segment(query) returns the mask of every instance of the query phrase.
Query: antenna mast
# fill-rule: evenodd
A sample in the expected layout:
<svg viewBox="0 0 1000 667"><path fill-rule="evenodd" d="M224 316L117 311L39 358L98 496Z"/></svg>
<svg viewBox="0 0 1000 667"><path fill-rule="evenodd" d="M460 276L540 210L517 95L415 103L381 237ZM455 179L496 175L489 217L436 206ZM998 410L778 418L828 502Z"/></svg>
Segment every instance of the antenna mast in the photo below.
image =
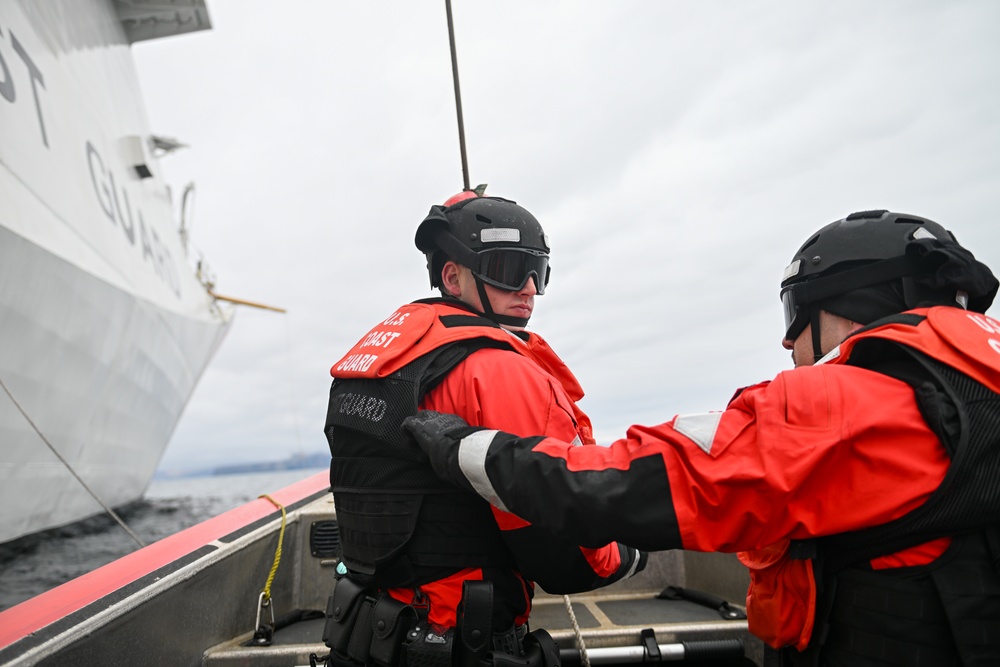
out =
<svg viewBox="0 0 1000 667"><path fill-rule="evenodd" d="M461 98L457 58L451 4L451 0L445 0L447 16L454 85L460 148L463 174L463 189L467 191L471 189L467 159Z"/></svg>

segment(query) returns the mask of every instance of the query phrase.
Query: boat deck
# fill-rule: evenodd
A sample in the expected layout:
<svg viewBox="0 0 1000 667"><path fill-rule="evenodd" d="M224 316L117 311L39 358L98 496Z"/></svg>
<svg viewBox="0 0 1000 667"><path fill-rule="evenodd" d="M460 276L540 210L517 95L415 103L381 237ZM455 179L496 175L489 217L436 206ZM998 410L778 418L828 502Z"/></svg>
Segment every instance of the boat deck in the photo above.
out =
<svg viewBox="0 0 1000 667"><path fill-rule="evenodd" d="M661 659L668 662L692 659L692 651L710 651L718 657L713 660L697 660L698 665L758 665L763 663L754 657L754 639L748 634L745 620L723 620L718 612L688 601L662 600L648 593L622 593L605 595L572 595L572 607L592 665L626 664L652 661L642 637L643 631L652 631ZM300 621L277 631L270 647L245 646L252 636L250 632L214 647L206 652L203 663L206 667L309 666L309 655L325 656L328 651L321 638L325 620L319 617ZM572 622L562 597L548 596L537 601L531 617L531 626L546 628L562 648L578 648ZM562 661L564 667L580 664L580 658L564 651Z"/></svg>
<svg viewBox="0 0 1000 667"><path fill-rule="evenodd" d="M529 625L532 629L545 628L561 647L563 666L570 667L581 663L578 652L564 650L579 648L574 618L592 665L626 664L651 661L650 651L659 652L662 661L693 661L700 654L708 654L695 662L699 665L763 665L761 642L749 634L741 605L747 586L745 569L730 555L677 552L652 553L647 569L631 579L594 592L568 596L572 612L567 607L566 597L537 590ZM310 655L325 656L329 651L322 641L324 618L305 618L276 631L271 647L247 646L253 634L249 631L206 650L203 661L204 667L288 667L309 666ZM658 596L667 586L690 586L703 598L733 601L732 606L723 610L684 599L664 599ZM306 508L305 513L320 511L309 520L329 521L329 500Z"/></svg>
<svg viewBox="0 0 1000 667"><path fill-rule="evenodd" d="M267 500L261 498L166 539L0 614L0 663L12 666L132 664L201 667L293 667L310 665L310 655L325 656L328 651L322 640L326 602L331 592L339 547L335 508L323 473L270 495L287 510L287 525L282 535L281 513ZM564 667L580 665L580 639L592 665L620 665L657 660L724 666L764 665L762 644L748 633L746 620L738 617L747 586L747 572L732 555L679 552L652 553L646 569L635 577L595 592L570 596L572 616L563 597L537 591L529 624L533 630L544 627L558 643ZM251 646L261 593L270 577L280 542L281 557L270 587L276 627L271 646ZM662 599L659 594L669 587L684 587L687 599Z"/></svg>

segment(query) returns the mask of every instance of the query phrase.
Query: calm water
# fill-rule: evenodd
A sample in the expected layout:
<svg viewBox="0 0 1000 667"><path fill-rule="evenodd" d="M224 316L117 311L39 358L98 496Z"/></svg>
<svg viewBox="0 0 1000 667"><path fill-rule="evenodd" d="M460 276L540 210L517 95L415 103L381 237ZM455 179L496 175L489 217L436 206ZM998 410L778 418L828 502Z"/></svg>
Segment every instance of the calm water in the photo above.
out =
<svg viewBox="0 0 1000 667"><path fill-rule="evenodd" d="M154 480L143 502L133 506L123 518L132 530L147 544L151 543L252 500L265 493L270 493L317 473L321 469L302 469L288 471L158 480ZM83 526L75 526L50 533L27 551L0 563L0 610L5 609L108 563L137 549L137 545L121 527L109 517Z"/></svg>

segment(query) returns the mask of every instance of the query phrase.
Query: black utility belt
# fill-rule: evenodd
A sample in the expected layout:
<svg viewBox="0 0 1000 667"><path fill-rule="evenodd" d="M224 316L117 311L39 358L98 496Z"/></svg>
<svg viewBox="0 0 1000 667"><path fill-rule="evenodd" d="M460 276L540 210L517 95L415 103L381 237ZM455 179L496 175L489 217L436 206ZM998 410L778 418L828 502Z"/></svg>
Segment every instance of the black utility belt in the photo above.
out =
<svg viewBox="0 0 1000 667"><path fill-rule="evenodd" d="M485 667L490 665L516 667L541 667L558 663L558 649L544 631L528 634L526 626L512 627L506 632L492 632L492 582L465 582L458 628L438 629L427 623L426 609L403 603L384 593L377 593L360 585L347 576L337 580L333 595L328 600L323 641L331 650L329 665L347 667Z"/></svg>

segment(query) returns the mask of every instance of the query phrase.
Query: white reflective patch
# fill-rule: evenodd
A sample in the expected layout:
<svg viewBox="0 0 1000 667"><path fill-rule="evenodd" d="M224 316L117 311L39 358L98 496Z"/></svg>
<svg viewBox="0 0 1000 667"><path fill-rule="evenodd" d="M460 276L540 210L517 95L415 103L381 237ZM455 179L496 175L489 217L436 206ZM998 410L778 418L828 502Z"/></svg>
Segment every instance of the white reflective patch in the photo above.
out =
<svg viewBox="0 0 1000 667"><path fill-rule="evenodd" d="M913 239L922 239L927 238L936 239L937 237L927 229L923 227L918 227L914 232L912 236Z"/></svg>
<svg viewBox="0 0 1000 667"><path fill-rule="evenodd" d="M488 228L481 231L481 240L485 243L499 242L520 243L520 230L513 228Z"/></svg>
<svg viewBox="0 0 1000 667"><path fill-rule="evenodd" d="M583 443L581 438L579 434L577 434L574 438L572 442L570 444L573 446L583 446Z"/></svg>
<svg viewBox="0 0 1000 667"><path fill-rule="evenodd" d="M496 507L504 511L508 511L504 504L500 500L485 471L485 459L490 445L498 430L483 430L461 439L459 446L458 460L461 471L479 495Z"/></svg>
<svg viewBox="0 0 1000 667"><path fill-rule="evenodd" d="M684 435L692 440L706 453L710 454L717 429L723 413L719 412L679 415L674 422L674 430Z"/></svg>
<svg viewBox="0 0 1000 667"><path fill-rule="evenodd" d="M796 260L787 266L785 270L783 275L782 280L783 281L798 274L801 264L801 260Z"/></svg>
<svg viewBox="0 0 1000 667"><path fill-rule="evenodd" d="M817 365L826 363L832 361L836 359L840 356L840 346L838 345L832 349L818 361L816 363Z"/></svg>
<svg viewBox="0 0 1000 667"><path fill-rule="evenodd" d="M638 550L632 549L630 550L635 553L633 553L633 562L628 573L626 574L625 578L630 578L636 574L636 570L640 562L640 556Z"/></svg>

